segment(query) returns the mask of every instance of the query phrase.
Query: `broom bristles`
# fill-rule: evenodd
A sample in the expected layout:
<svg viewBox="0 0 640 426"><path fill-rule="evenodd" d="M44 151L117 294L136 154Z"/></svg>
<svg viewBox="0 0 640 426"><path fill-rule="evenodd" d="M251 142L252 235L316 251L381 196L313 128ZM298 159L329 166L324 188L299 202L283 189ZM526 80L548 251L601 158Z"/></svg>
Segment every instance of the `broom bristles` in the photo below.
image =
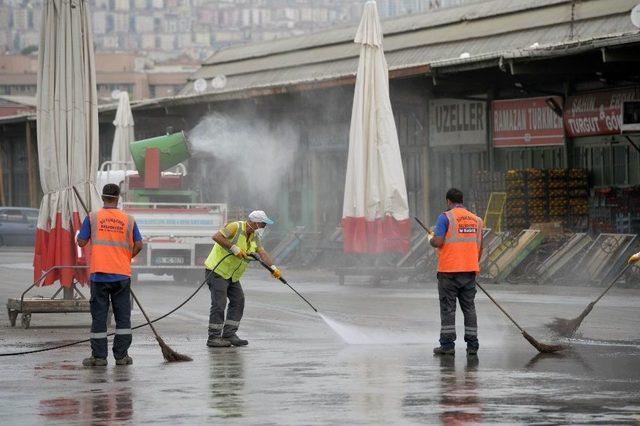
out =
<svg viewBox="0 0 640 426"><path fill-rule="evenodd" d="M546 325L546 326L557 334L564 337L572 337L580 326L583 321L593 308L594 304L592 301L577 318L573 319L554 318L552 322Z"/></svg>
<svg viewBox="0 0 640 426"><path fill-rule="evenodd" d="M161 348L162 353L164 358L167 362L185 362L192 361L192 358L186 355L178 353L171 348L158 336L155 336Z"/></svg>
<svg viewBox="0 0 640 426"><path fill-rule="evenodd" d="M566 346L562 345L552 345L546 344L539 342L525 331L523 331L522 334L525 339L541 353L553 353L557 352L566 348Z"/></svg>

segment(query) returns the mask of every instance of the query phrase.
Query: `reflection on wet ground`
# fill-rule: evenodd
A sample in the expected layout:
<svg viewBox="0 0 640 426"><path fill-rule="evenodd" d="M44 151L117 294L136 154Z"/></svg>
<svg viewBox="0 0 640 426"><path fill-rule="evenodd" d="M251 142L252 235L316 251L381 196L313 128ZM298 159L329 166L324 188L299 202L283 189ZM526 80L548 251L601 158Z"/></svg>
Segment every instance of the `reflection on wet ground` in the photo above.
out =
<svg viewBox="0 0 640 426"><path fill-rule="evenodd" d="M111 357L107 368L83 369L79 364L88 351L87 345L19 358L0 358L0 419L7 424L114 424L118 423L191 424L239 423L244 424L450 424L497 423L579 424L628 423L640 422L640 345L636 337L640 321L636 306L640 305L640 291L609 302L618 307L605 313L596 309L578 338L563 340L571 348L562 354L538 354L487 300L478 300L481 347L478 358L467 358L462 341L454 357L434 357L431 350L438 337L437 299L434 289L375 290L324 284L299 285L302 291L339 321L376 330L372 345L348 345L285 289L262 281L246 284L247 310L239 333L250 340L249 347L212 349L205 346L208 317L208 295L203 296L157 326L169 346L194 358L192 363L165 364L157 344L148 331L136 332L131 353L135 364L129 367L115 366ZM534 296L510 298L498 292L499 298L543 340L552 340L554 336L544 335L544 322L567 306L533 304ZM86 337L76 330L17 330L2 324L2 352L25 346L36 347L46 342ZM177 289L165 286L141 286L139 292L154 316L167 311L175 304Z"/></svg>
<svg viewBox="0 0 640 426"><path fill-rule="evenodd" d="M96 424L110 424L114 422L131 420L133 412L132 388L128 386L131 372L127 369L82 369L74 365L66 364L56 365L51 362L45 365L36 367L36 370L81 370L80 374L72 380L82 380L86 383L111 383L115 385L106 389L100 388L91 388L84 392L76 394L75 397L60 397L40 400L38 415L49 421L59 421L63 423L74 422ZM42 378L57 380L66 375L43 375ZM117 386L118 382L125 382L125 386Z"/></svg>
<svg viewBox="0 0 640 426"><path fill-rule="evenodd" d="M245 381L244 372L244 354L238 350L231 350L217 353L212 352L209 357L209 380L211 408L215 410L217 416L224 418L238 418L243 416L245 395L244 394Z"/></svg>

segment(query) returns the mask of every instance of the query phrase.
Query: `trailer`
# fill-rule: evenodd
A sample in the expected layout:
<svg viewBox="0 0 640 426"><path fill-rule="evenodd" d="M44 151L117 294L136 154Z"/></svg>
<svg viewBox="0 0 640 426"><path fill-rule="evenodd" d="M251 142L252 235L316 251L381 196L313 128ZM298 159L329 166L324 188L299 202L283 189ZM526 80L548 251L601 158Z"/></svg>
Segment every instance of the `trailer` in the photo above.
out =
<svg viewBox="0 0 640 426"><path fill-rule="evenodd" d="M216 231L223 227L227 220L227 205L223 203L158 203L124 202L123 209L134 217L143 237L144 247L142 251L133 261L132 267L133 279L142 273L150 273L156 275L172 275L175 281L186 282L201 276L204 262L213 245L212 236Z"/></svg>

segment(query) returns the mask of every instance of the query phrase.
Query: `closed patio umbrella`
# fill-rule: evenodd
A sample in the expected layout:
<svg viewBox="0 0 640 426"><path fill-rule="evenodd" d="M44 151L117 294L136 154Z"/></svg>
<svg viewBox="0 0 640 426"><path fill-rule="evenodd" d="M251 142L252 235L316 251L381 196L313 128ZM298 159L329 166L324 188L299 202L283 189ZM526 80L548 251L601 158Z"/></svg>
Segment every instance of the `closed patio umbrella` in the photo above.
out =
<svg viewBox="0 0 640 426"><path fill-rule="evenodd" d="M34 275L36 279L46 270L54 266L73 265L83 262L74 240L85 214L74 187L88 208L98 205L99 196L94 184L98 160L98 125L96 85L93 47L88 0L44 0L39 55L37 102L37 132L40 178L44 195L41 204L37 227L34 261ZM61 285L69 288L74 278L86 283L87 274L83 271L65 269L49 275L43 284L50 285L59 279Z"/></svg>
<svg viewBox="0 0 640 426"><path fill-rule="evenodd" d="M129 100L129 94L125 91L121 91L118 96L118 106L113 124L115 127L115 131L111 154L111 161L114 162L112 169L125 170L131 169L123 162L129 162L133 166L132 158L129 149L129 144L134 141L134 122Z"/></svg>
<svg viewBox="0 0 640 426"><path fill-rule="evenodd" d="M409 215L406 187L396 128L389 96L388 70L382 46L382 35L376 3L371 1L365 4L364 13L355 37L355 43L361 44L352 111L342 221L344 237L344 253L355 253L404 252L408 250L411 226Z"/></svg>

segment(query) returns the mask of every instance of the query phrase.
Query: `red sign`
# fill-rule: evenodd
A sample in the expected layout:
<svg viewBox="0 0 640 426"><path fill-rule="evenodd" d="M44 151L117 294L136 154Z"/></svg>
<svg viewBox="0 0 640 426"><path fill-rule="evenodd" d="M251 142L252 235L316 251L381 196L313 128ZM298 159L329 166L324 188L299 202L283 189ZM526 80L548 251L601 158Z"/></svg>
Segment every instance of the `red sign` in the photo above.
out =
<svg viewBox="0 0 640 426"><path fill-rule="evenodd" d="M492 101L493 123L493 143L495 147L513 147L559 145L564 145L564 130L562 118L546 103L545 99L553 99L558 106L562 108L562 97L546 97Z"/></svg>
<svg viewBox="0 0 640 426"><path fill-rule="evenodd" d="M628 100L638 100L636 88L605 92L599 92L569 97L567 103L564 114L564 122L566 130L568 136L573 137L615 134L620 134L621 115L622 103Z"/></svg>

